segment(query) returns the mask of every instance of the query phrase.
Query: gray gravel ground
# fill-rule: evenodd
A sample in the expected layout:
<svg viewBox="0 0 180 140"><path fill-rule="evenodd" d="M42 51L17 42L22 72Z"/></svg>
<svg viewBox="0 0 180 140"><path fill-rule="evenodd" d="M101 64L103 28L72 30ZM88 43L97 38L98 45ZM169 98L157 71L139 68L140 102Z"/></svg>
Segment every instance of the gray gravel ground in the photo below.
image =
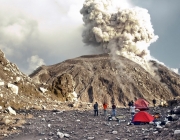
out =
<svg viewBox="0 0 180 140"><path fill-rule="evenodd" d="M159 140L163 139L163 140L167 139L171 140L176 139L172 134L174 132L170 128L158 130L155 125L151 124L139 125L127 125L131 117L130 116L128 109L118 108L117 111L117 116L120 116L120 121L108 121L107 117L104 116L102 110L99 111L99 116L94 116L93 110L83 110L85 111L75 110L70 111L56 110L51 111L45 110L39 111L35 110L27 111L19 111L19 113L29 113L35 116L31 119L26 120L27 122L21 128L21 133L13 134L3 139L6 140L56 140L60 139L71 140L91 140L89 139L98 140ZM168 108L161 108L160 111L165 116ZM61 139L59 133L66 135ZM151 108L148 112L154 112ZM108 114L110 114L112 110L108 110Z"/></svg>

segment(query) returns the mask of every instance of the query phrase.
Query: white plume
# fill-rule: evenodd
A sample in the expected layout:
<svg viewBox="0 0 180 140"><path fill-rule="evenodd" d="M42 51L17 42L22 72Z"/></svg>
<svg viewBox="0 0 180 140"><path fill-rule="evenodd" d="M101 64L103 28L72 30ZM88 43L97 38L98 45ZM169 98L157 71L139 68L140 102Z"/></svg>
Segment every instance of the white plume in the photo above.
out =
<svg viewBox="0 0 180 140"><path fill-rule="evenodd" d="M148 10L141 8L137 7L131 8L121 8L113 10L113 1L109 0L85 0L83 7L80 11L83 16L83 20L85 25L85 29L83 33L83 40L86 44L91 45L95 45L102 48L105 52L109 52L114 55L122 55L142 65L142 63L149 65L143 60L148 60L150 57L150 53L148 49L149 45L157 40L158 36L155 35L150 19L150 15L148 14ZM144 66L147 67L149 66Z"/></svg>
<svg viewBox="0 0 180 140"><path fill-rule="evenodd" d="M33 71L34 70L40 66L45 65L45 64L44 60L37 55L33 55L35 56L31 56L31 57L27 59L27 61L29 64L29 72Z"/></svg>

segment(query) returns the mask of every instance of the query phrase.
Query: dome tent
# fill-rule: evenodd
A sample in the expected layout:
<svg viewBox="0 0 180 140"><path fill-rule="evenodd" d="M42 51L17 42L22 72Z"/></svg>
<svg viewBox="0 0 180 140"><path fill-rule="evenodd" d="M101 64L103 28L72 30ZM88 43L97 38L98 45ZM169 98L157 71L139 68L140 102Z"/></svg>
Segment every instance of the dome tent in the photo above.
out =
<svg viewBox="0 0 180 140"><path fill-rule="evenodd" d="M135 101L135 105L136 109L139 109L141 111L150 109L149 108L149 103L144 99L139 99Z"/></svg>
<svg viewBox="0 0 180 140"><path fill-rule="evenodd" d="M132 122L135 123L148 123L154 120L154 117L152 115L145 111L140 111L134 115Z"/></svg>

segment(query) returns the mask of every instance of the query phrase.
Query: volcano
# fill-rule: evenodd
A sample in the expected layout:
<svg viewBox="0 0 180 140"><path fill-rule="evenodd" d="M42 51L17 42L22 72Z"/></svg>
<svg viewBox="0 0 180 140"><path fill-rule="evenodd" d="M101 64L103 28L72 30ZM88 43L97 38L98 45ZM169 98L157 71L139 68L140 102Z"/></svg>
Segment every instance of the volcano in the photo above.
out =
<svg viewBox="0 0 180 140"><path fill-rule="evenodd" d="M110 104L114 103L120 106L127 106L127 103L131 100L135 100L139 98L143 98L147 100L152 106L152 101L155 97L159 103L161 99L162 100L166 101L180 95L180 76L166 67L154 61L150 61L152 67L153 67L154 72L153 76L140 65L122 56L118 58L124 67L123 67L121 71L118 71L116 61L113 62L109 54L100 54L98 55L87 55L67 60L63 62L53 65L47 66L42 66L37 69L31 74L29 76L37 83L44 83L49 85L49 91L56 95L58 99L64 101L68 101L69 94L75 92L77 95L77 99L80 101L93 103L97 101L100 102L106 102Z"/></svg>

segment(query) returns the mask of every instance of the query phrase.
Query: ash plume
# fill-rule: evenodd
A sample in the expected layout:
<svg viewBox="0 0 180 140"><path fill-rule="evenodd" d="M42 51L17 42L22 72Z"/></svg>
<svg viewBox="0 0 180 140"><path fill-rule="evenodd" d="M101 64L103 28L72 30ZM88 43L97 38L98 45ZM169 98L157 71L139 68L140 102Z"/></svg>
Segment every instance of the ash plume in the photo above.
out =
<svg viewBox="0 0 180 140"><path fill-rule="evenodd" d="M114 60L118 62L117 57L119 55L125 56L125 57L134 61L144 67L148 72L152 73L148 61L150 58L150 53L148 49L151 43L155 42L158 38L158 36L154 34L154 30L151 23L149 14L147 10L142 8L137 7L127 8L117 8L119 9L113 7L113 1L109 0L86 0L84 3L82 8L79 12L83 15L83 19L85 27L82 35L83 37L83 42L89 45L98 46L96 47L101 47L104 52L108 52L112 55Z"/></svg>

